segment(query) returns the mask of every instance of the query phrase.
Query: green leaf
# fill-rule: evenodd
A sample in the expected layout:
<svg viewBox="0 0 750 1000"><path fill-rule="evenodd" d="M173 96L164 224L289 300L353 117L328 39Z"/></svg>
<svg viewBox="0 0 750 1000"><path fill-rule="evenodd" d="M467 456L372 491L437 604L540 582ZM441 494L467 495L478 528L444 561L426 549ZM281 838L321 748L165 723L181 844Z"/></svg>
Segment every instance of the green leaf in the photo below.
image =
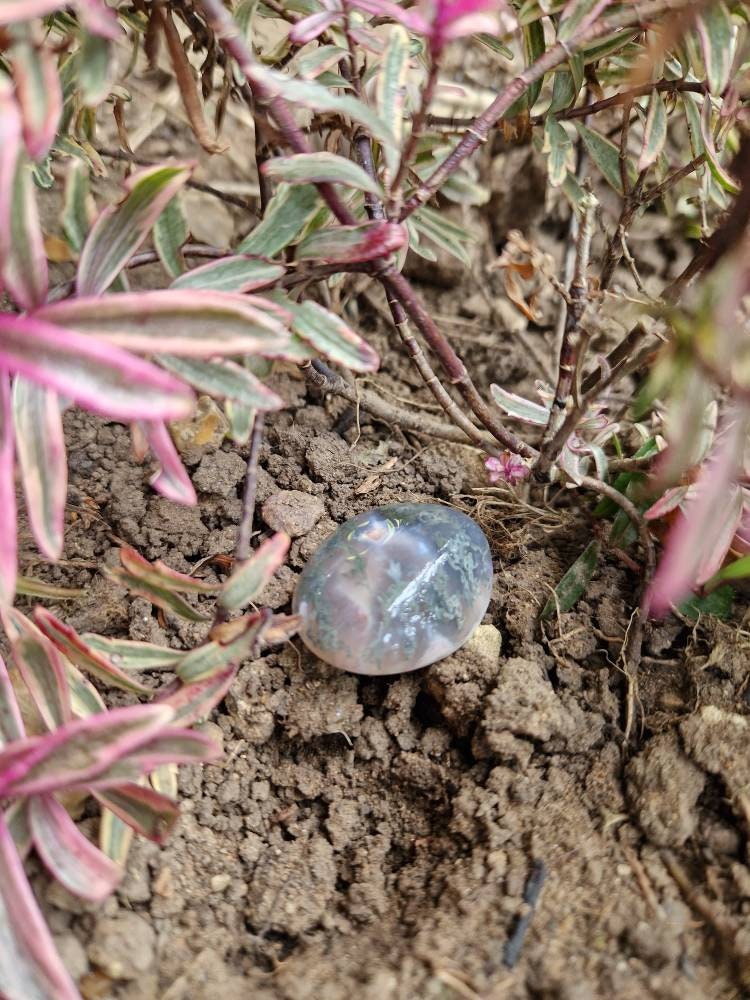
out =
<svg viewBox="0 0 750 1000"><path fill-rule="evenodd" d="M184 657L178 668L177 673L184 684L195 683L209 678L225 670L227 666L236 666L252 652L266 623L264 616L260 614L246 616L246 629L239 637L224 645L214 641L195 648Z"/></svg>
<svg viewBox="0 0 750 1000"><path fill-rule="evenodd" d="M728 585L724 585L705 596L693 595L680 604L678 609L685 617L695 620L701 615L711 615L720 619L727 619L731 613L734 596L734 589Z"/></svg>
<svg viewBox="0 0 750 1000"><path fill-rule="evenodd" d="M379 358L374 350L337 315L311 300L300 303L284 300L284 307L292 312L293 318L292 329L303 341L334 362L344 365L358 372L368 372L378 370Z"/></svg>
<svg viewBox="0 0 750 1000"><path fill-rule="evenodd" d="M646 169L656 161L663 149L667 135L667 115L665 103L660 92L655 88L650 95L642 148L638 164L638 172Z"/></svg>
<svg viewBox="0 0 750 1000"><path fill-rule="evenodd" d="M485 33L478 33L472 37L488 48L492 51L501 55L505 58L511 60L515 57L512 50L499 39L492 35Z"/></svg>
<svg viewBox="0 0 750 1000"><path fill-rule="evenodd" d="M171 283L171 288L187 288L235 292L247 292L271 285L287 271L282 264L275 264L244 255L234 255L216 260L186 272Z"/></svg>
<svg viewBox="0 0 750 1000"><path fill-rule="evenodd" d="M56 586L35 578L26 576L18 576L16 583L16 592L21 595L51 600L73 600L83 598L87 592L83 589L66 588Z"/></svg>
<svg viewBox="0 0 750 1000"><path fill-rule="evenodd" d="M576 88L573 76L569 69L563 68L556 71L553 78L553 89L551 102L547 114L551 115L572 106L577 96L578 91Z"/></svg>
<svg viewBox="0 0 750 1000"><path fill-rule="evenodd" d="M447 219L445 214L427 206L423 206L412 214L413 225L419 233L456 258L467 268L471 266L471 259L463 244L467 242L473 241L474 237L466 230Z"/></svg>
<svg viewBox="0 0 750 1000"><path fill-rule="evenodd" d="M342 263L364 261L385 257L403 247L405 242L405 233L400 225L383 221L372 221L356 225L346 226L338 225L313 230L301 240L297 248L296 257L297 261L314 260L331 263Z"/></svg>
<svg viewBox="0 0 750 1000"><path fill-rule="evenodd" d="M718 583L722 581L743 579L750 576L750 555L745 555L726 565L713 576L706 585L707 590L713 590Z"/></svg>
<svg viewBox="0 0 750 1000"><path fill-rule="evenodd" d="M712 125L712 107L711 98L706 94L701 115L701 135L710 173L723 190L735 195L740 193L740 187L732 176L721 163L719 154L715 147Z"/></svg>
<svg viewBox="0 0 750 1000"><path fill-rule="evenodd" d="M569 41L584 25L599 4L599 0L569 0L564 9L559 22L557 34L557 40L562 42Z"/></svg>
<svg viewBox="0 0 750 1000"><path fill-rule="evenodd" d="M268 411L282 409L285 403L278 395L268 388L248 370L230 361L226 362L198 361L166 355L159 355L156 359L160 365L202 392L218 399L230 399L254 410Z"/></svg>
<svg viewBox="0 0 750 1000"><path fill-rule="evenodd" d="M291 539L287 534L280 532L263 542L248 560L236 567L230 577L225 581L219 599L219 604L227 611L236 610L250 604L261 592L282 564L288 551Z"/></svg>
<svg viewBox="0 0 750 1000"><path fill-rule="evenodd" d="M143 671L156 670L171 670L184 655L184 651L140 641L119 639L101 636L91 633L83 633L81 637L89 647L101 653L118 666L125 670Z"/></svg>
<svg viewBox="0 0 750 1000"><path fill-rule="evenodd" d="M545 123L543 152L548 153L548 173L551 186L558 187L563 184L568 170L568 163L572 146L572 142L565 128L551 116L547 116Z"/></svg>
<svg viewBox="0 0 750 1000"><path fill-rule="evenodd" d="M77 292L78 296L99 295L109 287L135 251L143 242L166 205L189 178L192 166L184 164L171 164L148 167L131 176L125 184L128 193L120 205L107 207L101 214L90 232L81 252L77 278Z"/></svg>
<svg viewBox="0 0 750 1000"><path fill-rule="evenodd" d="M545 36L544 27L539 20L526 26L522 29L523 37L523 44L526 66L530 66L545 53ZM540 78L526 90L525 97L528 109L532 109L538 98L543 84L543 78Z"/></svg>
<svg viewBox="0 0 750 1000"><path fill-rule="evenodd" d="M293 105L304 107L317 113L330 112L341 115L363 126L370 136L386 145L395 145L396 141L389 127L376 112L354 96L335 94L316 81L302 81L289 78L282 73L256 64L250 71L250 75L266 86L275 94L281 96Z"/></svg>
<svg viewBox="0 0 750 1000"><path fill-rule="evenodd" d="M600 549L600 543L595 540L588 544L582 553L563 576L554 591L555 597L551 597L546 603L541 614L542 620L551 618L556 612L558 608L561 613L568 611L584 593L590 582L598 561Z"/></svg>
<svg viewBox="0 0 750 1000"><path fill-rule="evenodd" d="M266 257L272 257L294 241L316 214L321 205L317 189L313 186L282 185L271 199L261 222L241 242L237 248L238 253L262 255Z"/></svg>
<svg viewBox="0 0 750 1000"><path fill-rule="evenodd" d="M80 252L89 230L94 209L93 202L90 192L89 170L86 164L80 160L72 159L68 167L65 185L64 203L61 218L63 233L70 247L76 252Z"/></svg>
<svg viewBox="0 0 750 1000"><path fill-rule="evenodd" d="M575 121L574 124L580 135L586 150L603 175L605 179L615 191L621 195L624 194L620 172L618 147L609 139L585 126L581 122ZM629 159L627 163L628 173L632 180L636 178L635 167Z"/></svg>
<svg viewBox="0 0 750 1000"><path fill-rule="evenodd" d="M394 143L384 145L384 151L386 184L391 183L398 169L404 130L404 112L406 100L406 82L409 68L410 48L410 39L406 30L400 25L390 25L387 45L381 60L376 83L376 98L380 116L390 129L394 137Z"/></svg>
<svg viewBox="0 0 750 1000"><path fill-rule="evenodd" d="M83 37L78 64L78 79L83 103L91 107L95 107L105 101L109 94L116 66L111 41L99 35L86 32Z"/></svg>
<svg viewBox="0 0 750 1000"><path fill-rule="evenodd" d="M270 159L264 163L262 170L265 175L278 181L293 184L301 184L338 183L376 195L381 196L382 190L378 182L367 174L362 167L350 160L332 153L323 151L319 152L298 154Z"/></svg>
<svg viewBox="0 0 750 1000"><path fill-rule="evenodd" d="M99 828L99 847L106 856L123 868L125 867L134 835L133 829L127 825L110 809L103 807L101 813ZM111 790L116 795L117 789ZM102 791L101 796L108 795Z"/></svg>
<svg viewBox="0 0 750 1000"><path fill-rule="evenodd" d="M170 277L175 278L183 272L184 266L181 250L189 235L189 230L181 204L179 195L171 199L156 221L153 231L154 245L162 264Z"/></svg>
<svg viewBox="0 0 750 1000"><path fill-rule="evenodd" d="M729 81L734 55L734 33L730 13L724 0L715 0L703 6L696 18L696 28L700 41L710 93L718 96L723 92Z"/></svg>

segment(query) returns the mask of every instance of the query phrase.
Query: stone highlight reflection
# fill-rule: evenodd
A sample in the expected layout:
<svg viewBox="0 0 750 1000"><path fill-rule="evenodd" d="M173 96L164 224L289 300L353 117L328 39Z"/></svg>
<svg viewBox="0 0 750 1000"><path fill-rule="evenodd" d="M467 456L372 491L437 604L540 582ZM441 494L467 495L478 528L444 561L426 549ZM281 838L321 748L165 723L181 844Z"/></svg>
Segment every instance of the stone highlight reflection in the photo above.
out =
<svg viewBox="0 0 750 1000"><path fill-rule="evenodd" d="M320 658L341 669L366 675L384 675L410 671L429 665L457 650L481 621L489 603L493 573L488 542L483 532L469 517L449 507L435 504L404 503L380 507L359 515L344 523L326 540L306 565L295 592L292 609L304 619L300 634L306 645Z"/></svg>

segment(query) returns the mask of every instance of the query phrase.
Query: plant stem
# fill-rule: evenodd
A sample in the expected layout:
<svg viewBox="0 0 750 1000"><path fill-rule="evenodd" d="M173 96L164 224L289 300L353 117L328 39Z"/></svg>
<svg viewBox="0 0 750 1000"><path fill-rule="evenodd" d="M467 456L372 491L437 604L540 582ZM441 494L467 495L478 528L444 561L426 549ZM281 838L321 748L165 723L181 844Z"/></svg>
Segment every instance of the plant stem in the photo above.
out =
<svg viewBox="0 0 750 1000"><path fill-rule="evenodd" d="M235 565L239 566L251 556L251 547L252 527L256 502L257 486L258 462L264 427L264 415L262 411L256 411L254 420L243 491L243 504L242 513L235 550Z"/></svg>

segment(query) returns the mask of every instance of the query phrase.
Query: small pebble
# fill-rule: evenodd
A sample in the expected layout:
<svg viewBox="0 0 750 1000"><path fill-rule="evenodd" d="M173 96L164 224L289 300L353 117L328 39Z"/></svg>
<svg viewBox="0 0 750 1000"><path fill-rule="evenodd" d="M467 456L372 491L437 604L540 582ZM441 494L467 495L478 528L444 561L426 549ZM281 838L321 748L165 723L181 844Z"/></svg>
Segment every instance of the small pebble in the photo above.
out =
<svg viewBox="0 0 750 1000"><path fill-rule="evenodd" d="M284 531L293 538L301 536L310 531L325 512L323 501L319 497L296 490L284 490L273 494L263 505L261 513L266 524L275 531Z"/></svg>
<svg viewBox="0 0 750 1000"><path fill-rule="evenodd" d="M304 619L299 633L307 646L323 660L342 669L359 674L384 675L416 670L451 654L463 644L482 619L490 599L493 571L488 541L479 527L469 517L450 507L434 504L398 504L377 508L354 517L339 527L311 558L300 577L293 601L294 611Z"/></svg>

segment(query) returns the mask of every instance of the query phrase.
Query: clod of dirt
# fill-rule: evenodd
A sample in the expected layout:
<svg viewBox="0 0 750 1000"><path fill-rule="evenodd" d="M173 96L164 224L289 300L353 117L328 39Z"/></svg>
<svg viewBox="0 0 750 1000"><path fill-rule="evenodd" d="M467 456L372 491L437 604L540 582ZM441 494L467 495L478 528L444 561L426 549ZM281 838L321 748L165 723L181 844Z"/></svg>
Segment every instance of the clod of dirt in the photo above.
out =
<svg viewBox="0 0 750 1000"><path fill-rule="evenodd" d="M282 490L272 495L262 506L262 516L265 523L275 531L284 531L293 538L300 537L310 531L326 511L323 502L319 497L296 490Z"/></svg>
<svg viewBox="0 0 750 1000"><path fill-rule="evenodd" d="M199 1000L199 998L221 998L221 1000L247 1000L248 994L247 984L243 977L231 972L220 955L216 951L206 948L200 952L188 966L184 973L173 982L162 996L162 1000Z"/></svg>
<svg viewBox="0 0 750 1000"><path fill-rule="evenodd" d="M270 930L295 936L312 929L322 918L336 890L336 869L331 845L323 837L304 842L296 841L282 844L278 849L268 852L256 868L250 888L248 918L256 929Z"/></svg>
<svg viewBox="0 0 750 1000"><path fill-rule="evenodd" d="M500 668L499 661L502 637L494 625L479 625L463 647L451 656L433 665L425 674L425 686L427 691L437 702L444 720L457 735L466 736L479 716L485 694L496 681Z"/></svg>
<svg viewBox="0 0 750 1000"><path fill-rule="evenodd" d="M152 925L135 912L124 912L116 917L99 919L96 924L93 937L88 949L88 956L92 963L112 979L121 980L132 980L148 970L154 964L156 935Z"/></svg>
<svg viewBox="0 0 750 1000"><path fill-rule="evenodd" d="M246 461L235 451L220 451L204 455L193 477L193 482L196 488L204 493L212 493L224 497L229 497L235 495L237 486L244 478L246 467Z"/></svg>
<svg viewBox="0 0 750 1000"><path fill-rule="evenodd" d="M701 766L711 773L718 775L724 780L732 796L746 808L750 803L750 759L747 754L750 741L750 722L747 717L725 711L713 705L706 705L700 711L683 722L680 727L687 751Z"/></svg>
<svg viewBox="0 0 750 1000"><path fill-rule="evenodd" d="M680 847L695 833L699 819L696 804L705 784L705 775L682 751L676 733L670 731L657 735L627 766L627 786L631 804L645 833L654 844L664 847Z"/></svg>

